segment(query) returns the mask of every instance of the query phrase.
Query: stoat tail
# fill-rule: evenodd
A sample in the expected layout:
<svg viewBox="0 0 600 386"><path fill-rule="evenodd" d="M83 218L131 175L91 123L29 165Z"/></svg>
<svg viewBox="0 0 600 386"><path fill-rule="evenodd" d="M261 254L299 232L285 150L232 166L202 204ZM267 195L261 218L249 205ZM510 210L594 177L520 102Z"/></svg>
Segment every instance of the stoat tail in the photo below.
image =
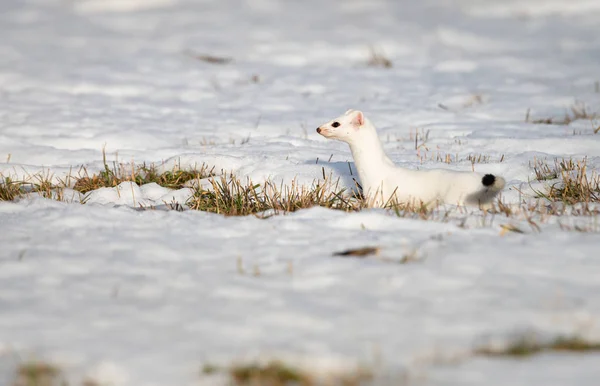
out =
<svg viewBox="0 0 600 386"><path fill-rule="evenodd" d="M504 178L490 174L485 174L487 175L484 175L481 181L483 187L494 192L498 192L502 190L505 186L505 182Z"/></svg>
<svg viewBox="0 0 600 386"><path fill-rule="evenodd" d="M480 188L465 197L465 203L471 205L477 205L482 208L485 208L491 206L498 194L506 185L504 178L490 174L485 174L480 181Z"/></svg>

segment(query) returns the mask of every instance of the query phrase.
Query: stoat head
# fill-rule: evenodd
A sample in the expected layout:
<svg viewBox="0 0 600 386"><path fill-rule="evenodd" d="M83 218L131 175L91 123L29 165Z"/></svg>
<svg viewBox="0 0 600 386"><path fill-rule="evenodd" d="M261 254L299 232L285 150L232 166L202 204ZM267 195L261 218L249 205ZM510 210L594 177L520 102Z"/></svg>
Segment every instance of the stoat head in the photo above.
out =
<svg viewBox="0 0 600 386"><path fill-rule="evenodd" d="M362 112L355 110L348 110L345 114L322 125L317 128L316 131L323 136L330 139L334 139L349 143L354 139L360 136L361 132L368 130L372 127L367 122Z"/></svg>

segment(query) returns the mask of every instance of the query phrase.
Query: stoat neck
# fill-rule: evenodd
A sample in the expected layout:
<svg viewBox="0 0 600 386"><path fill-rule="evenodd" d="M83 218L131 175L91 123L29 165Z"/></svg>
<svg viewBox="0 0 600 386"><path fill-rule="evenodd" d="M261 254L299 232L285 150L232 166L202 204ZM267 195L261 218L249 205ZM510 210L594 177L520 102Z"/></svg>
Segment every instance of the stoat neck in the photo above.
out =
<svg viewBox="0 0 600 386"><path fill-rule="evenodd" d="M386 162L387 157L375 129L371 126L370 128L365 127L365 131L357 140L350 143L350 147L354 160L357 171L364 189L371 188L378 189L372 185L379 185L383 177L385 170L388 166ZM362 126L371 125L368 121Z"/></svg>

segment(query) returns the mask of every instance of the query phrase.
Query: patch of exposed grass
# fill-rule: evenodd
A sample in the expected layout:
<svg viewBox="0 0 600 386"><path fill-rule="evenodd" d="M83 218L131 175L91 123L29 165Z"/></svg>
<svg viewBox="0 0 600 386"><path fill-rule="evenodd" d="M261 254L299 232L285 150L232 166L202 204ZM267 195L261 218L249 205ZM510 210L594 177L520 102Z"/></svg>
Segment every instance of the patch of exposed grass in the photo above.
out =
<svg viewBox="0 0 600 386"><path fill-rule="evenodd" d="M233 366L228 371L233 386L344 386L356 386L365 385L374 378L370 371L363 369L349 370L341 374L322 375L312 374L305 370L298 369L279 361L273 361L266 364L246 364Z"/></svg>
<svg viewBox="0 0 600 386"><path fill-rule="evenodd" d="M526 115L525 122L530 122L536 124L559 125L568 125L574 121L579 120L589 120L591 121L598 118L598 114L590 112L584 104L580 102L573 104L565 113L563 117L551 117L534 119L530 119L530 111L528 108Z"/></svg>
<svg viewBox="0 0 600 386"><path fill-rule="evenodd" d="M483 342L475 343L471 349L445 353L437 350L426 357L422 359L425 365L453 365L460 364L479 357L485 357L493 359L527 360L536 355L557 353L578 355L593 354L597 355L600 351L600 341L588 339L578 334L566 335L551 337L543 337L535 331L524 331L501 341L493 338Z"/></svg>
<svg viewBox="0 0 600 386"><path fill-rule="evenodd" d="M563 159L560 160L556 159L554 161L554 165L549 165L545 160L534 159L533 162L530 162L530 166L532 167L536 177L536 180L541 181L551 180L559 178L563 172L571 172L581 167L581 164L570 159L569 160ZM580 162L586 162L585 160Z"/></svg>
<svg viewBox="0 0 600 386"><path fill-rule="evenodd" d="M19 197L23 194L20 184L14 181L9 177L5 177L0 174L0 201L13 201Z"/></svg>
<svg viewBox="0 0 600 386"><path fill-rule="evenodd" d="M154 166L114 163L110 167L104 156L104 170L91 176L84 170L80 170L77 178L70 173L63 181L48 173L35 175L19 181L0 175L0 201L9 201L33 194L61 201L68 201L70 197L65 197L65 189L71 187L83 194L102 187L115 187L127 180L141 185L153 182L173 190L189 185L194 193L184 205L190 209L211 212L229 216L256 215L261 218L317 206L349 212L358 211L370 207L360 192L360 184L354 192L341 187L323 172L323 179L316 181L310 186L300 186L294 182L290 185L276 185L270 181L256 184L249 180L244 182L232 175L222 175L215 177L212 169L205 165L196 170L182 170L178 166L166 171ZM593 232L599 231L596 219L600 211L600 178L596 172L587 173L586 159L578 160L554 160L554 165L545 161L535 160L531 163L537 181L548 181L547 189L538 189L537 196L546 200L515 205L507 205L498 200L483 212L479 226L490 227L496 214L502 214L508 218L527 221L533 231L540 232L540 224L545 223L554 216L566 216L566 220L559 220L560 228L568 231ZM441 222L455 222L463 228L470 217L465 208L449 208L415 202L407 203L391 199L383 206L387 211L399 217ZM504 224L499 234L505 235L511 232L525 232L526 227ZM490 162L490 157L482 154L472 154L461 161L480 162ZM165 203L168 210L185 210L184 206L177 202ZM588 217L595 222L586 223L571 218L576 216ZM71 196L71 201L85 203L85 196L77 195L77 199ZM199 182L190 184L190 180Z"/></svg>
<svg viewBox="0 0 600 386"><path fill-rule="evenodd" d="M161 186L172 189L180 189L189 181L208 177L214 175L214 168L210 168L204 164L194 170L185 170L175 165L171 170L163 171L159 171L155 165L149 165L144 164L140 166L132 165L118 165L114 161L111 168L107 162L105 153L103 150L103 159L104 169L99 173L90 176L85 168L82 170L83 176L77 178L73 188L79 192L84 193L104 187L115 187L123 182L130 181L134 182L139 185L150 183L156 183Z"/></svg>
<svg viewBox="0 0 600 386"><path fill-rule="evenodd" d="M187 204L191 209L212 212L232 216L243 216L271 211L275 214L282 212L293 212L297 210L317 206L346 211L355 211L362 208L362 202L352 197L344 197L345 189L339 188L337 183L331 184L327 181L313 184L310 188L298 187L294 182L289 186L282 186L278 187L269 181L259 184L255 184L249 179L245 184L232 175L211 179L212 189L207 190L200 186L196 188L192 197L188 200Z"/></svg>
<svg viewBox="0 0 600 386"><path fill-rule="evenodd" d="M100 386L100 384L94 380L87 378L77 383L68 382L60 368L50 363L39 361L31 361L20 364L15 371L14 378L10 386L68 386L72 385L89 386Z"/></svg>
<svg viewBox="0 0 600 386"><path fill-rule="evenodd" d="M24 196L37 193L43 197L54 199L61 201L65 201L64 192L64 186L60 186L52 183L52 176L40 174L31 176L22 181L16 181L9 177L6 177L0 174L0 201L13 201Z"/></svg>
<svg viewBox="0 0 600 386"><path fill-rule="evenodd" d="M172 189L179 189L185 186L186 183L190 181L204 178L213 175L213 171L209 170L208 166L204 165L198 170L184 170L176 168L172 170L160 173L156 171L156 167L146 167L145 165L140 169L142 173L141 173L136 176L135 182L139 185L150 183L156 183L161 186Z"/></svg>
<svg viewBox="0 0 600 386"><path fill-rule="evenodd" d="M280 362L271 362L265 365L250 364L248 365L240 365L230 368L229 373L235 385L256 385L273 386L286 385L291 383L300 384L309 384L309 376Z"/></svg>
<svg viewBox="0 0 600 386"><path fill-rule="evenodd" d="M554 202L560 202L571 205L579 203L595 203L600 202L600 177L595 170L588 174L587 163L587 159L578 161L568 160L555 160L554 165L550 165L543 161L536 161L533 166L534 172L538 181L543 181L560 180L548 186L545 192L537 191L538 196Z"/></svg>
<svg viewBox="0 0 600 386"><path fill-rule="evenodd" d="M59 368L51 364L43 362L29 362L21 364L17 369L14 382L11 386L68 386Z"/></svg>
<svg viewBox="0 0 600 386"><path fill-rule="evenodd" d="M70 187L83 194L97 189L106 187L113 188L124 182L130 181L140 185L151 183L156 183L161 186L172 189L179 189L185 186L189 181L202 179L214 175L214 167L210 168L204 163L200 167L192 170L183 169L176 165L170 170L162 171L155 165L126 165L113 162L111 167L107 161L105 150L102 150L104 169L97 174L90 175L85 167L80 169L77 176L70 174L63 180L56 182L54 176L48 173L41 173L29 176L22 180L18 181L0 174L0 201L12 201L32 193L38 193L43 197L64 201L63 189Z"/></svg>
<svg viewBox="0 0 600 386"><path fill-rule="evenodd" d="M198 170L186 170L175 168L169 171L163 172L158 172L155 166L149 166L144 165L137 168L132 172L127 174L116 172L112 170L105 170L97 174L90 176L84 170L85 176L78 179L74 186L75 190L84 193L104 187L115 187L123 182L129 181L134 182L139 185L150 183L156 183L161 186L172 189L180 189L189 181L209 177L212 173L205 164Z"/></svg>
<svg viewBox="0 0 600 386"><path fill-rule="evenodd" d="M119 171L115 169L109 169L107 165L104 171L90 176L85 169L82 170L83 176L77 177L69 175L68 180L74 181L73 189L83 194L101 188L107 187L112 188L118 186L121 182L132 181L139 185L151 183L156 183L161 186L172 189L179 189L185 186L189 181L201 179L213 175L212 170L203 164L200 169L192 170L185 170L177 168L159 173L155 166L142 165L129 172ZM39 174L32 175L23 180L18 181L0 174L0 201L12 201L25 196L36 193L45 198L50 198L59 201L66 201L63 190L71 184L67 181L53 182L52 176Z"/></svg>
<svg viewBox="0 0 600 386"><path fill-rule="evenodd" d="M123 182L130 181L140 185L154 182L161 186L172 189L179 189L185 186L187 182L204 178L211 174L205 165L199 170L183 170L175 169L160 173L153 167L142 166L134 173L127 175L117 175L112 171L108 172L104 171L98 174L77 178L72 176L68 178L74 181L73 189L80 193L84 194L96 189L107 187L115 187ZM74 199L65 196L64 191L70 185L64 181L55 183L51 177L37 174L18 181L0 174L0 201L13 201L33 194L37 194L43 197L60 201L68 201ZM83 199L80 203L86 203Z"/></svg>
<svg viewBox="0 0 600 386"><path fill-rule="evenodd" d="M545 352L572 352L576 353L591 352L600 352L600 342L593 342L576 335L570 336L562 336L549 340L542 340L534 334L521 334L501 347L493 347L489 345L480 347L474 350L476 355L496 357L526 357Z"/></svg>

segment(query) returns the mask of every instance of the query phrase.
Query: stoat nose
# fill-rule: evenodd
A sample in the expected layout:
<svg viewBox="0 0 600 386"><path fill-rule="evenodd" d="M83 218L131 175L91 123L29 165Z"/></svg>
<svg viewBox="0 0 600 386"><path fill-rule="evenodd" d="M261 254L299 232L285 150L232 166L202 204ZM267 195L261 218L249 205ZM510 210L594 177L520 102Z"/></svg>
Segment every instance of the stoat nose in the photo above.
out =
<svg viewBox="0 0 600 386"><path fill-rule="evenodd" d="M321 132L321 128L319 126L316 130L317 133L320 133Z"/></svg>

